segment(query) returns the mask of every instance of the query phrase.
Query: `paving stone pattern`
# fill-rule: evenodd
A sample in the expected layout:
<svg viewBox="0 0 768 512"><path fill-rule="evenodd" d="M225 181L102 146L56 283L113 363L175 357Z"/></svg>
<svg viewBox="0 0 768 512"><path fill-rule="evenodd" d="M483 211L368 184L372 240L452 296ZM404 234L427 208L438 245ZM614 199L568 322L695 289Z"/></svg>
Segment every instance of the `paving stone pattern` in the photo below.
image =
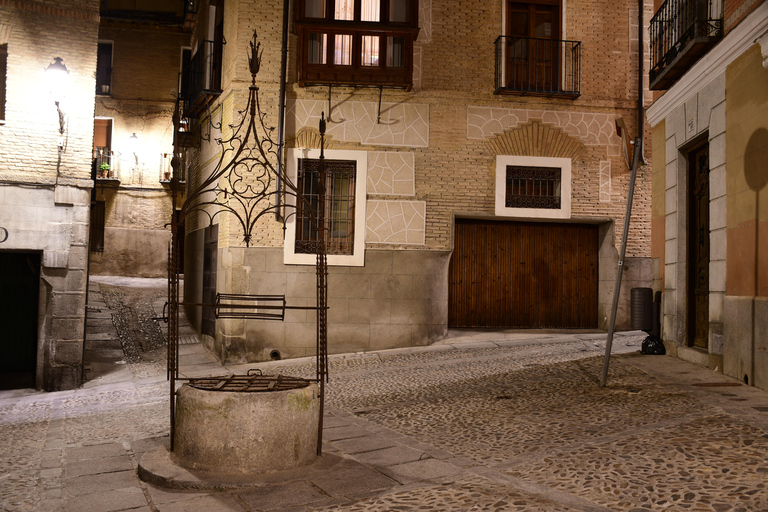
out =
<svg viewBox="0 0 768 512"><path fill-rule="evenodd" d="M608 387L599 387L604 333L486 333L452 332L450 338L430 347L332 357L324 433L324 456L312 467L255 477L248 485L228 491L182 491L155 487L137 479L137 468L143 455L168 444L168 386L152 358L140 356L157 349L139 344L139 357L127 364L128 354L113 354L115 340L121 340L113 321L92 324L88 383L81 389L47 394L30 390L0 391L0 511L163 511L517 511L552 512L659 511L756 512L768 510L768 393L744 386L721 375L669 357L638 355L641 334L618 334L613 347L626 354L613 356ZM308 359L221 368L198 342L181 346L182 374L224 374L258 366L268 372L313 377L313 363ZM122 307L111 298L91 302L97 320L107 319Z"/></svg>

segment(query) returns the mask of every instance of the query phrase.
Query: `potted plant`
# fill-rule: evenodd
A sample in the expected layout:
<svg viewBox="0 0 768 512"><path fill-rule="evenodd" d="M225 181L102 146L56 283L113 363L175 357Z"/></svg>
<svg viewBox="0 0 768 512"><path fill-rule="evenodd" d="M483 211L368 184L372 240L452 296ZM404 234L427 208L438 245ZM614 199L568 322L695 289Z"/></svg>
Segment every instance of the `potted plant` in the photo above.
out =
<svg viewBox="0 0 768 512"><path fill-rule="evenodd" d="M107 178L109 175L110 165L106 162L102 162L99 167L100 175L101 178Z"/></svg>

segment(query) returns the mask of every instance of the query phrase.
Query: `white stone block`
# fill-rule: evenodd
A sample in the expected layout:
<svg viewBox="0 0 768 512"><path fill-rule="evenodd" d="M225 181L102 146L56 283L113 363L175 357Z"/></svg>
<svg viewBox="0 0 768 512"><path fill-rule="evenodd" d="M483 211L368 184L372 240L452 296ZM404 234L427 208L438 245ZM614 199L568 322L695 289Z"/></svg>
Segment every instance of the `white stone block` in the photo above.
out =
<svg viewBox="0 0 768 512"><path fill-rule="evenodd" d="M710 293L709 298L709 321L715 323L723 323L723 319L724 317L723 313L724 303L724 293L717 292L715 293Z"/></svg>
<svg viewBox="0 0 768 512"><path fill-rule="evenodd" d="M67 268L69 261L69 256L68 252L60 251L47 250L43 252L43 259L42 263L43 267L54 268Z"/></svg>
<svg viewBox="0 0 768 512"><path fill-rule="evenodd" d="M718 229L710 232L710 261L716 261L725 260L727 253L727 233L726 229Z"/></svg>
<svg viewBox="0 0 768 512"><path fill-rule="evenodd" d="M688 141L692 138L698 135L699 131L698 126L698 95L695 95L687 101L684 106L685 108L685 124L684 128L685 132L685 136L684 140Z"/></svg>
<svg viewBox="0 0 768 512"><path fill-rule="evenodd" d="M677 161L678 156L678 147L676 142L677 138L675 134L670 135L670 131L667 131L667 137L665 144L665 157L667 166L672 163Z"/></svg>
<svg viewBox="0 0 768 512"><path fill-rule="evenodd" d="M709 287L711 292L726 292L726 263L723 259L717 261L711 261L709 265Z"/></svg>
<svg viewBox="0 0 768 512"><path fill-rule="evenodd" d="M726 127L726 113L725 102L721 102L713 107L710 112L709 129L709 135L712 137L725 133Z"/></svg>
<svg viewBox="0 0 768 512"><path fill-rule="evenodd" d="M675 239L671 240L667 240L665 243L665 263L675 263L678 261L677 257L677 253L678 241Z"/></svg>
<svg viewBox="0 0 768 512"><path fill-rule="evenodd" d="M677 266L676 262L669 262L665 264L665 289L676 289Z"/></svg>
<svg viewBox="0 0 768 512"><path fill-rule="evenodd" d="M709 165L711 169L726 164L726 137L725 133L722 133L710 139L709 144Z"/></svg>
<svg viewBox="0 0 768 512"><path fill-rule="evenodd" d="M666 212L676 212L678 209L678 188L674 186L674 188L666 190L665 195L665 206Z"/></svg>
<svg viewBox="0 0 768 512"><path fill-rule="evenodd" d="M666 215L665 220L665 240L676 240L678 236L678 223L677 221L678 217L677 213L673 212Z"/></svg>
<svg viewBox="0 0 768 512"><path fill-rule="evenodd" d="M726 227L726 218L727 204L726 197L724 196L711 201L710 202L710 230L716 230Z"/></svg>
<svg viewBox="0 0 768 512"><path fill-rule="evenodd" d="M717 167L711 167L709 175L710 185L709 183L710 200L725 196L726 194L726 165L722 165Z"/></svg>
<svg viewBox="0 0 768 512"><path fill-rule="evenodd" d="M665 185L667 189L670 189L677 186L678 182L678 162L676 158L675 160L667 164L665 174Z"/></svg>

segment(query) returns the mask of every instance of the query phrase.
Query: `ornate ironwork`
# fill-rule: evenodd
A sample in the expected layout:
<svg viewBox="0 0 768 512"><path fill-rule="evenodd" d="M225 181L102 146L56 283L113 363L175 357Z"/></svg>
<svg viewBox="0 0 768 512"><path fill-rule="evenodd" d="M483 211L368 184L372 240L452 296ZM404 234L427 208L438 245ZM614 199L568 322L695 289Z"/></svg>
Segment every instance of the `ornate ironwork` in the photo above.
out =
<svg viewBox="0 0 768 512"><path fill-rule="evenodd" d="M212 172L199 183L188 188L184 201L180 203L183 176L182 161L183 151L181 98L177 102L174 117L174 155L171 163L173 174L170 182L173 210L171 244L169 250L168 281L169 313L167 373L170 385L170 412L171 450L174 443L175 402L176 382L179 378L178 328L179 324L179 285L180 251L178 234L187 216L194 212L206 215L210 226L221 213L227 213L239 222L246 247L250 247L258 222L268 214L279 213L285 230L285 221L295 214L295 208L282 199L284 195L294 197L294 203L307 212L316 232L321 234L315 242L317 285L317 302L315 307L286 307L284 296L219 295L217 304L191 304L215 308L220 318L241 318L267 320L282 320L285 309L317 309L317 345L316 378L320 387L320 422L318 432L318 455L322 447L322 417L324 405L324 386L328 377L327 323L327 264L326 251L327 229L325 225L324 156L321 148L319 207L313 210L309 201L284 172L285 166L277 166L278 150L282 141L273 140L274 128L267 125L267 114L261 107L256 80L263 52L255 30L248 60L252 78L245 109L240 112L239 123L231 125L232 135L225 139L216 138L219 155ZM325 119L323 114L320 123L321 142L325 140Z"/></svg>
<svg viewBox="0 0 768 512"><path fill-rule="evenodd" d="M651 58L652 67L649 74L652 88L671 85L670 80L662 80L667 71L680 61L680 65L686 68L694 62L710 46L723 36L723 22L716 11L720 8L711 0L666 0L652 18L650 24ZM682 72L673 73L672 81L678 75Z"/></svg>
<svg viewBox="0 0 768 512"><path fill-rule="evenodd" d="M507 166L506 175L505 207L559 209L561 205L560 187L561 183L561 168Z"/></svg>

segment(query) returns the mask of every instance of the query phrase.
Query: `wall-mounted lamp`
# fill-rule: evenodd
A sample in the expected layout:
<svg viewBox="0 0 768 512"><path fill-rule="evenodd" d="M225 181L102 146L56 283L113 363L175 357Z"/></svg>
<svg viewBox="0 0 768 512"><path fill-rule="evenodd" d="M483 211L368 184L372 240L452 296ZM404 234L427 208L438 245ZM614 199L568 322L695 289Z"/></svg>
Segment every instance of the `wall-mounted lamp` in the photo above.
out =
<svg viewBox="0 0 768 512"><path fill-rule="evenodd" d="M135 132L133 132L128 141L129 147L129 151L132 152L135 158L135 165L138 166L138 153L137 155L138 147L138 138Z"/></svg>
<svg viewBox="0 0 768 512"><path fill-rule="evenodd" d="M60 107L61 102L68 92L69 84L69 71L63 63L62 58L56 57L52 63L45 69L46 80L50 94L54 100L59 116L59 131L62 136L64 133L64 114Z"/></svg>

